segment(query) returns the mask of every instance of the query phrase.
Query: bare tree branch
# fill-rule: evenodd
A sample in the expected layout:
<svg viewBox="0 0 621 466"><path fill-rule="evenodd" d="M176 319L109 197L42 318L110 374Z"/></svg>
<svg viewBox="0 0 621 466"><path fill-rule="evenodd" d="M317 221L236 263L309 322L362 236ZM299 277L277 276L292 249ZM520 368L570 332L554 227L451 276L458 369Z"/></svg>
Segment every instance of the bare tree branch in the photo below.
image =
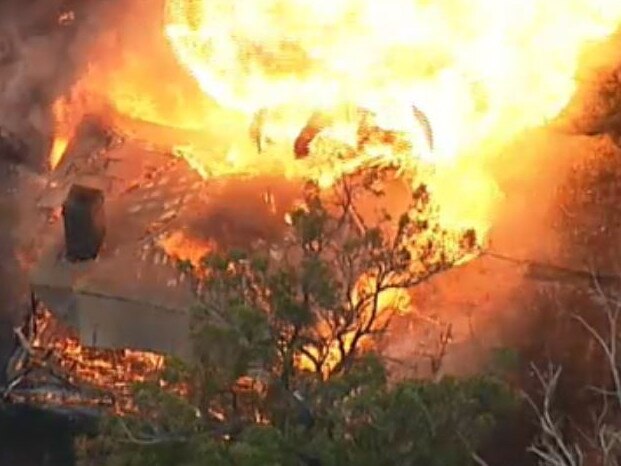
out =
<svg viewBox="0 0 621 466"><path fill-rule="evenodd" d="M546 374L542 373L533 363L532 368L544 391L543 401L540 408L529 395L523 394L537 415L541 432L538 441L529 447L529 451L536 455L540 460L542 465L549 466L582 466L584 462L583 453L577 445L569 444L560 428L558 421L554 420L551 409L553 399L562 370L561 367L554 368L550 366Z"/></svg>

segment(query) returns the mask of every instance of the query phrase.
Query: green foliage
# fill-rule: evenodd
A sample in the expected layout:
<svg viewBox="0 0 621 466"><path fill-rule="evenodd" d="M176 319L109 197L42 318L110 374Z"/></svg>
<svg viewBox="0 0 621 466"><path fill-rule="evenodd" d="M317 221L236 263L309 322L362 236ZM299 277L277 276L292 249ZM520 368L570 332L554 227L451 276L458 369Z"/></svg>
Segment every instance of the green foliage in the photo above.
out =
<svg viewBox="0 0 621 466"><path fill-rule="evenodd" d="M117 466L230 465L254 466L341 465L444 465L471 465L471 449L479 448L499 417L511 409L511 395L498 383L483 379L389 384L382 363L374 354L360 354L358 344L382 329L378 324L380 293L388 289L407 289L439 271L448 268L466 252L446 250L447 234L433 224L427 191L422 188L414 192L410 209L392 221L393 216L380 212L375 226L365 225L355 208L363 190L381 196L378 171L357 185L345 179L339 187L340 195L328 202L314 185L307 186L305 207L293 212L291 237L278 260L262 251L225 251L206 256L197 267L182 263L183 270L196 273L198 304L192 310L191 327L195 358L190 367L173 360L166 370L165 379L171 383L186 382L191 389L189 398L181 398L161 390L157 384L140 384L134 393L139 415L122 420L113 419L104 426L102 437L88 445L88 458L107 457L106 464ZM313 365L310 373L298 364L299 357L306 357ZM362 276L372 279L370 286L358 286ZM334 352L339 363L329 365Z"/></svg>
<svg viewBox="0 0 621 466"><path fill-rule="evenodd" d="M173 440L152 445L116 445L107 464L117 466L229 465L258 466L320 464L324 466L390 466L394 465L431 466L465 466L474 464L472 453L484 443L499 420L511 414L518 406L511 392L500 382L481 377L463 380L445 379L437 383L422 381L407 381L393 385L388 384L381 363L371 356L359 360L349 372L312 387L307 394L307 402L317 421L310 427L294 424L284 427L269 425L248 424L230 440L215 437L200 429L183 442ZM178 417L178 406L166 406L167 416ZM185 428L193 424L185 420ZM312 458L320 463L308 463Z"/></svg>
<svg viewBox="0 0 621 466"><path fill-rule="evenodd" d="M453 238L436 224L428 193L423 186L413 191L411 206L395 220L380 209L374 214L374 225L366 225L358 211L359 206L374 196L381 195L380 183L386 174L378 169L356 181L354 177L341 179L331 196L320 191L316 185L309 184L304 193L304 207L292 212L292 228L281 254L275 258L263 251L221 251L204 258L200 267L200 304L193 312L195 350L202 364L224 361L223 366L236 366L231 376L239 375L251 366L279 376L287 387L294 360L304 357L309 361L313 371L320 375L342 370L356 357L359 344L381 330L393 310L380 307L379 295L387 290L406 290L438 272L446 269L472 250L461 246L464 233L456 232ZM369 286L360 288L360 277L368 278ZM231 348L229 355L217 346ZM270 347L276 349L275 354L266 350Z"/></svg>
<svg viewBox="0 0 621 466"><path fill-rule="evenodd" d="M340 406L341 422L336 431L339 438L336 464L377 465L466 465L472 463L470 445L478 447L493 427L499 416L508 413L511 406L510 396L499 387L488 381L482 380L457 381L453 380L444 380L436 384L416 382L407 382L390 389L376 390L349 398Z"/></svg>

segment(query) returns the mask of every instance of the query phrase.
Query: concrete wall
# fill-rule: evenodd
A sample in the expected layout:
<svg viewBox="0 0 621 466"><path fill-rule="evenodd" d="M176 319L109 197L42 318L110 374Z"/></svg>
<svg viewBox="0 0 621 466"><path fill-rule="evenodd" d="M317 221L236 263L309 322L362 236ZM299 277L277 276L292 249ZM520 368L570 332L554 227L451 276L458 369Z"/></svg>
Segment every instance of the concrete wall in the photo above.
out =
<svg viewBox="0 0 621 466"><path fill-rule="evenodd" d="M189 311L168 309L143 302L125 300L93 294L75 293L70 289L38 285L31 288L37 297L64 324L76 330L82 343L86 346L109 348L125 348L171 354L187 360L192 352L189 334Z"/></svg>
<svg viewBox="0 0 621 466"><path fill-rule="evenodd" d="M77 329L82 343L87 346L110 348L126 348L170 354L185 359L190 358L191 348L189 330L189 311L184 311L167 309L140 302L133 302L86 294L76 294Z"/></svg>

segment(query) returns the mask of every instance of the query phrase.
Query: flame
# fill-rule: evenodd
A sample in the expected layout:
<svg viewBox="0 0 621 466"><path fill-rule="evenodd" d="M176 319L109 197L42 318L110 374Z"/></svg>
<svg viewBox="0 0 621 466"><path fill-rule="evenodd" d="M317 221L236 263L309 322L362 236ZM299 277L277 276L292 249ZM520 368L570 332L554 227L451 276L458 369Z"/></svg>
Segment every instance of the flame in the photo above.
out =
<svg viewBox="0 0 621 466"><path fill-rule="evenodd" d="M49 163L50 169L55 169L62 159L67 147L69 143L69 138L60 135L56 135L54 138L51 151L50 150Z"/></svg>
<svg viewBox="0 0 621 466"><path fill-rule="evenodd" d="M175 231L162 239L159 244L168 256L179 261L188 261L196 267L199 267L202 259L215 249L215 245L210 241L202 241L194 237L188 237L183 231Z"/></svg>
<svg viewBox="0 0 621 466"><path fill-rule="evenodd" d="M495 152L523 130L543 124L556 117L575 92L575 73L583 47L592 41L604 39L615 31L621 21L621 3L615 0L572 0L567 2L530 0L440 0L432 2L425 0L248 0L241 8L226 0L167 0L165 33L179 62L194 77L203 91L222 105L251 115L262 109L289 108L298 118L289 115L280 136L297 132L312 110L337 107L345 102L376 112L381 127L413 133L417 127L408 109L413 103L425 113L434 132L434 151L419 151L416 155L434 164L440 176L429 183L438 193L436 199L446 207L443 217L451 226L476 226L480 233L488 227L492 209L499 192L491 176L481 169L484 154Z"/></svg>
<svg viewBox="0 0 621 466"><path fill-rule="evenodd" d="M327 187L341 174L381 160L406 166L414 156L430 166L428 181L446 227L474 227L482 238L490 228L495 206L501 194L486 165L489 156L498 153L516 134L554 119L573 96L579 58L586 44L611 36L621 21L621 2L614 0L570 0L565 2L532 0L382 0L247 0L242 8L227 0L166 0L163 17L152 22L141 1L128 4L127 16L147 15L139 35L120 27L99 37L92 54L98 58L87 68L76 87L89 98L89 106L108 115L113 123L129 129L129 120L144 121L189 132L173 143L174 153L187 159L203 177L263 172L312 177ZM392 143L375 144L359 154L353 142L358 123L351 116L350 108L373 111L378 128L404 134L410 147L403 152ZM294 159L292 142L317 109L336 117L314 143L314 161ZM270 149L257 151L250 137L244 137L256 114L267 113L258 142L270 141ZM71 133L65 125L59 124L50 165L56 164ZM432 147L424 141L428 127L411 111L414 104L434 134ZM161 137L162 131L153 131L151 138ZM340 156L354 151L355 158Z"/></svg>
<svg viewBox="0 0 621 466"><path fill-rule="evenodd" d="M167 0L165 32L179 61L196 79L203 90L223 105L252 114L261 109L289 105L309 109L338 105L345 100L382 113L387 126L394 129L408 124L402 108L416 102L428 116L438 136L434 158L452 158L469 149L479 150L483 142L501 142L525 128L541 124L559 114L575 91L574 76L582 48L587 42L604 38L615 31L621 21L621 4L613 0L572 0L564 3L533 0L510 0L499 2L492 0L385 0L248 0L241 9L226 0Z"/></svg>
<svg viewBox="0 0 621 466"><path fill-rule="evenodd" d="M49 166L58 165L80 118L87 111L105 114L118 129L130 131L135 120L160 125L149 137L161 139L164 127L179 130L171 144L173 155L184 158L203 177L264 173L313 178L326 189L342 174L353 172L365 165L386 163L425 177L438 213L438 224L449 229L474 228L481 239L490 228L497 199L502 195L486 163L515 137L527 129L545 124L557 117L575 93L578 62L586 46L612 35L621 23L621 1L615 0L305 0L166 0L163 22L153 21L154 29L137 38L123 25L99 38L91 55L96 57L68 95L54 102L55 134ZM193 245L181 233L165 239L162 246L171 255L196 262L212 245ZM307 146L309 157L295 157L294 144L317 112L329 116ZM134 1L127 4L128 22L140 14L151 25L144 2ZM360 112L374 115L370 128Z"/></svg>
<svg viewBox="0 0 621 466"><path fill-rule="evenodd" d="M377 309L379 313L373 324L372 331L378 331L383 328L391 317L396 314L405 314L411 311L411 298L407 290L399 289L383 290L378 296ZM320 336L330 342L327 349L328 353L320 370L323 377L328 378L342 361L342 356L338 339L331 334L331 330L327 324L316 329ZM373 293L376 281L370 277L361 277L357 286L357 292L353 298L354 308L362 293ZM299 353L296 362L297 367L301 370L314 372L316 368L311 358L305 354ZM345 352L350 352L356 335L356 329L352 329L341 336ZM374 349L374 341L369 335L357 343L356 351L362 352ZM361 314L359 321L362 326L369 321L372 310L370 306L365 306ZM317 360L322 359L316 347L312 346L306 346L305 351Z"/></svg>
<svg viewBox="0 0 621 466"><path fill-rule="evenodd" d="M49 168L52 170L56 168L62 159L65 153L75 129L75 123L71 117L73 111L73 107L66 97L62 96L55 101L52 108L54 123L54 136L51 149L49 156Z"/></svg>
<svg viewBox="0 0 621 466"><path fill-rule="evenodd" d="M132 398L132 388L136 383L157 380L165 366L164 356L154 353L127 349L113 350L85 347L80 343L78 338L58 322L47 309L39 309L35 317L34 329L36 329L29 352L35 366L50 366L56 375L62 375L71 384L90 394L83 398L74 394L68 399L66 395L57 399L52 391L46 392L42 398L28 398L21 401L48 404L82 404L107 407L119 414L126 414L134 411L135 407ZM160 385L182 395L188 387L182 386L167 386L160 379ZM36 388L39 379L28 379ZM29 374L28 367L23 367L24 374Z"/></svg>

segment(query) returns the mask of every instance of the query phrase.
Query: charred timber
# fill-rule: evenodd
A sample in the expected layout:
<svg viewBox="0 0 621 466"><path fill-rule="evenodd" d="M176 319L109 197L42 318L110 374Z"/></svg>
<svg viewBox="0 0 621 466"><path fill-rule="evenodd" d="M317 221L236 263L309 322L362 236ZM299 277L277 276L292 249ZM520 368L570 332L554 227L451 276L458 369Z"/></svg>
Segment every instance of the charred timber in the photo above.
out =
<svg viewBox="0 0 621 466"><path fill-rule="evenodd" d="M267 115L267 110L261 108L255 115L251 123L250 130L250 136L252 140L256 147L258 154L262 153L264 149L263 130L265 123Z"/></svg>
<svg viewBox="0 0 621 466"><path fill-rule="evenodd" d="M422 127L425 136L430 150L433 151L435 146L433 129L429 120L426 114L420 109L416 105L412 105L412 109L414 117Z"/></svg>
<svg viewBox="0 0 621 466"><path fill-rule="evenodd" d="M331 119L324 114L319 112L316 112L311 116L306 124L297 137L294 143L294 152L297 159L301 159L307 157L310 152L310 145L317 136L320 133L325 129L331 125Z"/></svg>

